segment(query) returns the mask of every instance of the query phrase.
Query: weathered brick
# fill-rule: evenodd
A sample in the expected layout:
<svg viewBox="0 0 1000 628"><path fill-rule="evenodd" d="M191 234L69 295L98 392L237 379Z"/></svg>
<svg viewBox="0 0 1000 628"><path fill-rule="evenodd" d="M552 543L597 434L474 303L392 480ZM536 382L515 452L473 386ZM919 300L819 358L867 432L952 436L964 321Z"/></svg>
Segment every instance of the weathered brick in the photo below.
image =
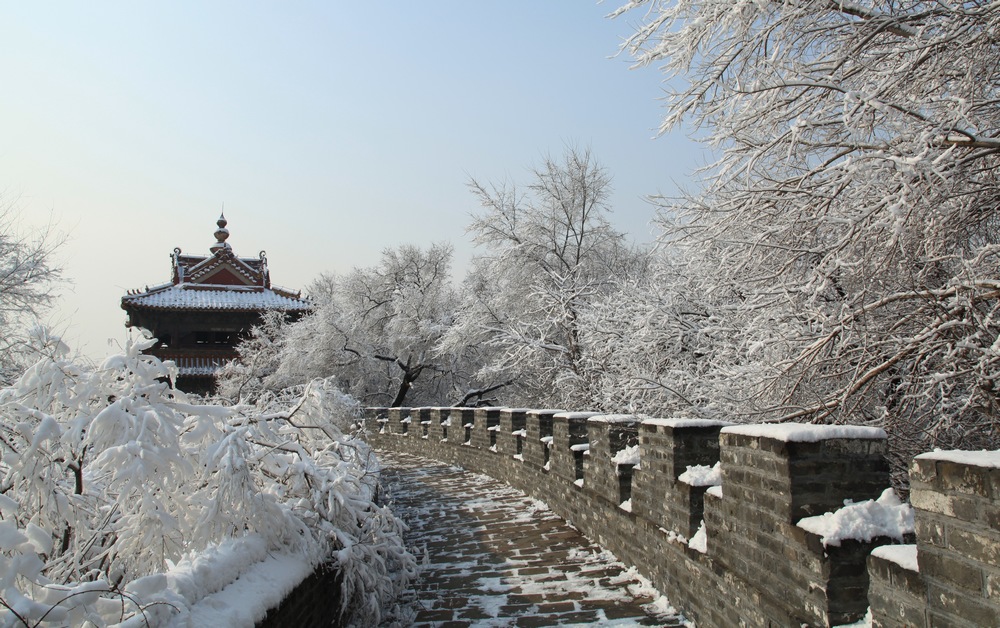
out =
<svg viewBox="0 0 1000 628"><path fill-rule="evenodd" d="M952 585L977 592L982 590L983 585L981 569L976 565L953 553L926 548L918 554L921 571L926 577L940 581L944 581Z"/></svg>
<svg viewBox="0 0 1000 628"><path fill-rule="evenodd" d="M943 489L986 498L990 498L990 484L987 470L976 466L947 461L938 461L939 486Z"/></svg>
<svg viewBox="0 0 1000 628"><path fill-rule="evenodd" d="M931 607L929 613L931 626L973 626L977 627L992 626L1000 626L1000 609L995 605L989 605L984 598L966 595L956 590L929 584L928 589L928 597L931 602Z"/></svg>
<svg viewBox="0 0 1000 628"><path fill-rule="evenodd" d="M974 530L957 526L949 527L947 543L948 548L973 560L983 563L995 565L1000 564L1000 541L998 532L984 529L980 530Z"/></svg>

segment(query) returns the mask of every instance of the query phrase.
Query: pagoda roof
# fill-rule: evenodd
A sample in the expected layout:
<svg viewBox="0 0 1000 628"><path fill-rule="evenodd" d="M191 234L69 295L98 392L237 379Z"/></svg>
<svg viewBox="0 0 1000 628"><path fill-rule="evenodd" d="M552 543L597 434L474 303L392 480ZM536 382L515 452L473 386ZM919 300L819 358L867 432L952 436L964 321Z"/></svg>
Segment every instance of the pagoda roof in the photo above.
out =
<svg viewBox="0 0 1000 628"><path fill-rule="evenodd" d="M220 215L215 233L216 241L210 248L210 255L188 255L175 248L172 254L171 281L151 288L130 291L122 297L121 306L125 310L136 309L188 311L273 311L303 312L312 309L311 303L300 294L271 285L265 252L261 251L257 258L236 257L227 241L229 234L225 217Z"/></svg>
<svg viewBox="0 0 1000 628"><path fill-rule="evenodd" d="M258 286L241 286L181 283L176 285L166 284L151 288L145 291L128 294L122 298L122 305L137 308L161 310L193 310L258 311L269 310L292 311L309 311L312 306L308 301L293 294L280 289L263 288Z"/></svg>

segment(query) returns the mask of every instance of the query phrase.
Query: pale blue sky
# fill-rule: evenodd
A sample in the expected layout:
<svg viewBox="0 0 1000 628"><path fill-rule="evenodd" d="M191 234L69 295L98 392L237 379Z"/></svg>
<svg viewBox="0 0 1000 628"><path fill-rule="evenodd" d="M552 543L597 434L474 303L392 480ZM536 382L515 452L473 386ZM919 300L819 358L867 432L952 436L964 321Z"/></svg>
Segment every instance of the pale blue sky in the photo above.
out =
<svg viewBox="0 0 1000 628"><path fill-rule="evenodd" d="M605 18L618 4L578 0L456 1L419 2L68 2L0 3L0 192L15 198L29 223L53 219L70 237L61 254L70 281L53 319L72 345L97 359L109 351L106 341L126 338L119 300L125 290L167 281L171 249L206 254L224 202L235 253L251 257L266 249L274 282L303 289L318 273L374 264L385 246L446 240L456 246L456 276L472 254L464 229L477 204L466 188L467 179L528 181L527 169L546 153L560 154L566 144L588 146L614 177L614 222L641 241L648 241L653 210L645 195L674 192L703 160L701 149L681 134L654 139L662 115L660 74L653 69L630 70L628 57L612 58L630 22Z"/></svg>

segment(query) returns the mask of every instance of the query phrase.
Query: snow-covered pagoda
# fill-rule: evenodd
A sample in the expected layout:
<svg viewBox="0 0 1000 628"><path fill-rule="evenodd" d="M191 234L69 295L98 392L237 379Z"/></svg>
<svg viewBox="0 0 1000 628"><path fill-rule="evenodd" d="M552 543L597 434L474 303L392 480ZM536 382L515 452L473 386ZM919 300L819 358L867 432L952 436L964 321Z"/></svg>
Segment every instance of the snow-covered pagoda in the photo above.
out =
<svg viewBox="0 0 1000 628"><path fill-rule="evenodd" d="M205 393L213 390L215 372L236 356L235 345L261 318L265 311L280 311L295 319L311 309L311 304L299 293L272 286L264 250L255 258L236 257L228 243L227 222L223 214L217 222L216 241L210 248L210 255L184 255L178 247L172 253L171 282L130 292L121 299L121 306L128 314L126 326L147 328L159 341L146 352L165 360L173 360L178 368L177 388L188 392Z"/></svg>

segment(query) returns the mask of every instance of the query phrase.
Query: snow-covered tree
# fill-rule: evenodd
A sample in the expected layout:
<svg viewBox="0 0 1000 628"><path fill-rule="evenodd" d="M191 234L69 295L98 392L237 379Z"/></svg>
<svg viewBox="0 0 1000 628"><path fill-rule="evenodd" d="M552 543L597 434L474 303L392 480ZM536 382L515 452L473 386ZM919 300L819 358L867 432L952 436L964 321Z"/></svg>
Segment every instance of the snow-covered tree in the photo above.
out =
<svg viewBox="0 0 1000 628"><path fill-rule="evenodd" d="M532 179L524 193L514 183L484 184L474 180L469 185L485 210L475 216L469 229L476 243L486 251L476 258L464 286L464 298L458 319L442 343L443 352L479 347L485 365L478 374L483 387L509 382L515 385L503 396L507 402L568 406L587 403L587 348L581 341L581 318L592 302L613 289L616 278L634 276L644 267L644 258L608 220L611 177L587 150L568 149L561 159L547 158L532 173Z"/></svg>
<svg viewBox="0 0 1000 628"><path fill-rule="evenodd" d="M240 341L237 347L238 359L227 363L217 375L217 395L222 399L237 401L255 401L270 389L268 377L273 375L277 369L290 323L286 313L278 311L269 311L262 314L260 323L251 328L248 337Z"/></svg>
<svg viewBox="0 0 1000 628"><path fill-rule="evenodd" d="M126 346L124 354L110 357L97 369L68 360L68 347L41 329L34 336L36 354L42 357L11 386L0 390L0 622L4 625L163 625L169 618L192 612L202 599L225 587L255 562L278 554L307 570L329 561L343 576L345 605L374 623L415 572L415 561L402 544L401 525L388 510L373 503L379 469L367 445L342 430L356 415L358 403L339 392L329 381L319 381L277 394L260 396L257 405L229 407L193 403L169 384L176 374L170 365L141 352L154 342L148 338Z"/></svg>
<svg viewBox="0 0 1000 628"><path fill-rule="evenodd" d="M706 173L704 193L675 201L663 198L664 244L685 261L685 279L668 287L685 298L696 296L724 318L734 337L716 337L703 359L718 373L738 374L742 384L708 392L735 417L882 424L902 457L929 445L997 446L1000 310L998 215L1000 204L1000 3L993 1L942 2L869 0L816 0L733 2L729 0L633 0L615 13L641 16L642 23L625 47L642 64L662 64L669 81L664 131L686 122L701 131L721 157Z"/></svg>
<svg viewBox="0 0 1000 628"><path fill-rule="evenodd" d="M51 227L43 229L32 235L26 235L18 227L18 212L14 203L0 194L0 384L9 383L34 357L25 354L28 349L26 332L52 303L55 296L55 288L61 277L61 269L54 263L53 254L60 244Z"/></svg>
<svg viewBox="0 0 1000 628"><path fill-rule="evenodd" d="M370 268L358 268L344 275L323 275L310 289L311 299L318 305L312 314L294 323L257 331L247 348L241 349L241 359L223 378L245 378L250 371L257 372L265 388L275 390L314 378L334 377L341 388L368 405L443 404L450 396L462 369L453 357L438 355L432 350L452 321L457 301L451 282L450 269L452 246L438 243L424 249L409 244L384 250L380 264ZM229 383L224 383L223 392L234 387Z"/></svg>

